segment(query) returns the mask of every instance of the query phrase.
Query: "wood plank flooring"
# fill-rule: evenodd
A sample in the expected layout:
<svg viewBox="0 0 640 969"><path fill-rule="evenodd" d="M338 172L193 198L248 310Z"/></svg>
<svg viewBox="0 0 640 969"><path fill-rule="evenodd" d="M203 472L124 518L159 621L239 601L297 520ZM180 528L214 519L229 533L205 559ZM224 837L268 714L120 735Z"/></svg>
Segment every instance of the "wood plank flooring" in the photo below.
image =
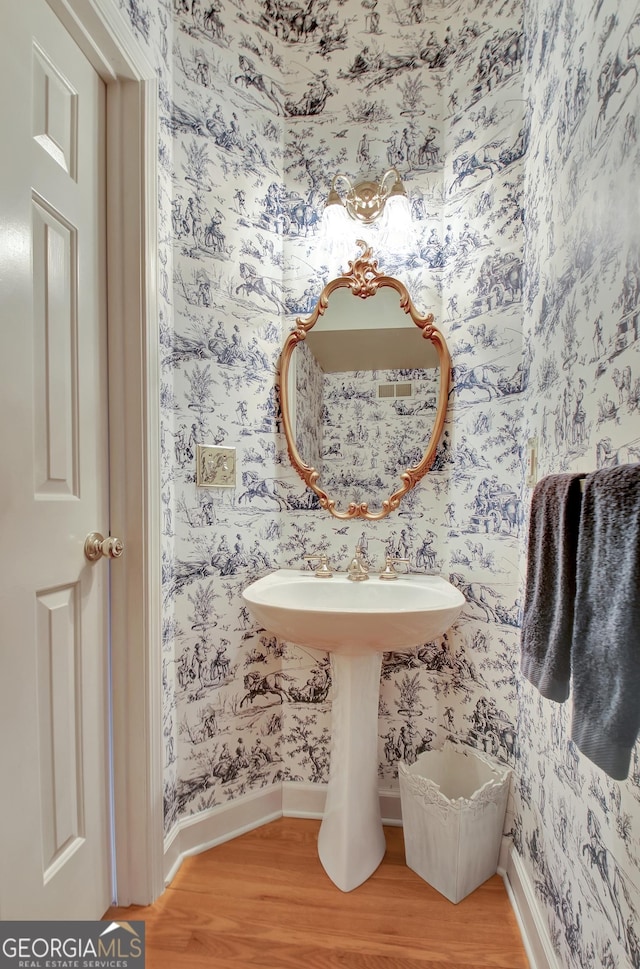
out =
<svg viewBox="0 0 640 969"><path fill-rule="evenodd" d="M369 880L350 893L343 893L330 882L318 860L316 844L320 821L282 818L198 855L186 859L172 883L156 903L148 907L110 908L104 918L146 920L147 969L374 969L529 969L519 930L501 878L496 875L460 903L454 906L406 866L401 828L385 827L387 850L383 863Z"/></svg>

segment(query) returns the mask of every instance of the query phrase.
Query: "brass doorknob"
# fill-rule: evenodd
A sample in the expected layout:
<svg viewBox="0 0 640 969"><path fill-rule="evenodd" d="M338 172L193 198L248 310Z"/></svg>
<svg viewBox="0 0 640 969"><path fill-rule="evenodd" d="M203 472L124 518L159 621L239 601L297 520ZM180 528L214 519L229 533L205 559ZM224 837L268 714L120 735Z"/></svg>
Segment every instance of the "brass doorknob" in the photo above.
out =
<svg viewBox="0 0 640 969"><path fill-rule="evenodd" d="M118 558L123 554L124 546L123 541L115 537L107 537L106 539L98 532L92 532L87 535L84 545L84 553L87 559L91 562L95 562L103 557L112 558Z"/></svg>

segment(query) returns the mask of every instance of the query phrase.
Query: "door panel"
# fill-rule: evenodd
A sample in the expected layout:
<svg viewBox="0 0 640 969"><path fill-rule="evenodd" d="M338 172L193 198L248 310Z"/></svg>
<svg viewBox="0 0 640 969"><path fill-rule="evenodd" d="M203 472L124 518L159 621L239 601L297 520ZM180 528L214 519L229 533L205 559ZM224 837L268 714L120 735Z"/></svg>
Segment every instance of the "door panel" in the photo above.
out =
<svg viewBox="0 0 640 969"><path fill-rule="evenodd" d="M37 497L52 496L78 498L78 431L77 316L75 311L77 230L41 199L33 196L33 233L34 317L34 451L35 493Z"/></svg>
<svg viewBox="0 0 640 969"><path fill-rule="evenodd" d="M79 645L79 631L80 587L76 584L36 595L36 626L37 642L36 651L38 720L39 724L39 779L41 804L43 876L46 883L60 865L63 856L69 856L82 846L84 834L82 783L82 764L78 749L78 742L82 735L80 679L81 659Z"/></svg>
<svg viewBox="0 0 640 969"><path fill-rule="evenodd" d="M10 5L0 33L1 122L5 138L0 196L0 415L0 443L3 469L0 526L5 553L0 560L0 764L3 792L0 803L0 919L99 919L110 902L108 787L108 562L88 563L83 554L84 535L97 529L108 535L108 489L105 261L105 93L103 83L44 0Z"/></svg>

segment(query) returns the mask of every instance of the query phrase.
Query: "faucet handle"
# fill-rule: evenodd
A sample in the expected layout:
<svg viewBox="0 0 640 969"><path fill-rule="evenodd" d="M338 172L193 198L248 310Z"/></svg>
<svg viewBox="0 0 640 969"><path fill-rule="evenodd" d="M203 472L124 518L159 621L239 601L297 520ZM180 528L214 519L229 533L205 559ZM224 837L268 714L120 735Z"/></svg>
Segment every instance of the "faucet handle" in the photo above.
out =
<svg viewBox="0 0 640 969"><path fill-rule="evenodd" d="M407 558L400 558L388 555L387 554L385 561L385 569L380 574L380 579L385 580L395 580L398 578L398 574L394 568L395 564L402 563L410 564L410 560Z"/></svg>
<svg viewBox="0 0 640 969"><path fill-rule="evenodd" d="M314 554L306 554L302 557L307 561L318 561L319 565L315 572L316 577L323 578L332 578L333 573L328 564L328 556L324 553L318 553Z"/></svg>
<svg viewBox="0 0 640 969"><path fill-rule="evenodd" d="M369 567L365 560L363 550L359 544L356 548L354 557L351 561L347 568L348 576L352 581L362 581L368 579L369 571Z"/></svg>

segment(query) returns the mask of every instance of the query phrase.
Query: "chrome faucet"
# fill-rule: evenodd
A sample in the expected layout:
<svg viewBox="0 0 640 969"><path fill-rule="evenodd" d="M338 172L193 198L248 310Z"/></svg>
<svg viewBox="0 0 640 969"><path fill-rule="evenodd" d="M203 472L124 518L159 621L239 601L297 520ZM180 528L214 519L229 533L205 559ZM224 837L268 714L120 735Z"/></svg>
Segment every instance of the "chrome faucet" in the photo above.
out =
<svg viewBox="0 0 640 969"><path fill-rule="evenodd" d="M369 579L369 568L364 559L362 547L357 546L354 557L347 568L348 578L353 581L363 581Z"/></svg>

